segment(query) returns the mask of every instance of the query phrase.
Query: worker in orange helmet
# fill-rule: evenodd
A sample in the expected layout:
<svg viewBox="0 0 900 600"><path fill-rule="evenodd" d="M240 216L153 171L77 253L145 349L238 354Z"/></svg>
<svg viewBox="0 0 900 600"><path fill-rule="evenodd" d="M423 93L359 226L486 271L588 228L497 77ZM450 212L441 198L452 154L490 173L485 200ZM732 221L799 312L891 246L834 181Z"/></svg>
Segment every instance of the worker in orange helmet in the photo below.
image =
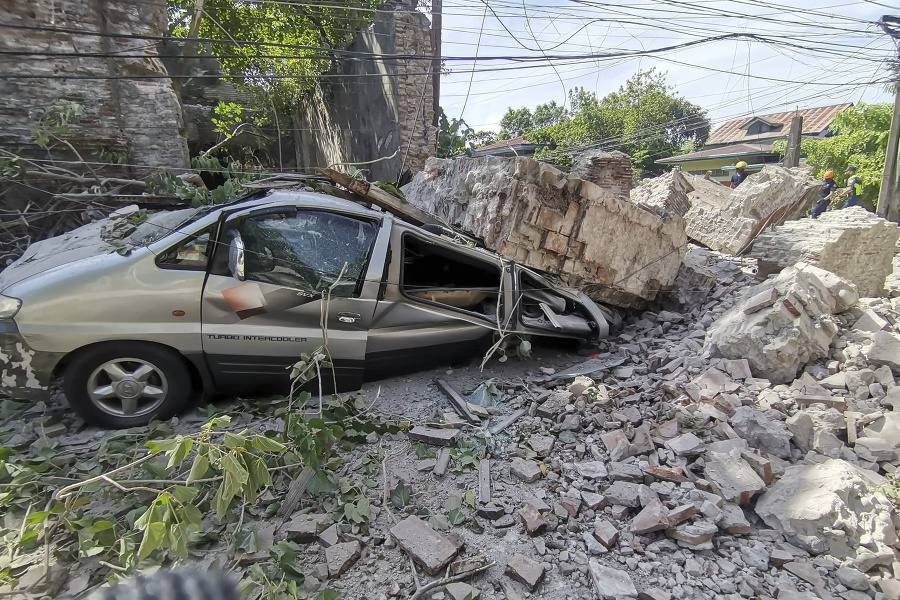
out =
<svg viewBox="0 0 900 600"><path fill-rule="evenodd" d="M811 217L815 219L823 212L827 209L836 191L836 184L834 180L834 173L832 170L828 170L824 173L823 180L823 187L820 193L820 199L813 209Z"/></svg>

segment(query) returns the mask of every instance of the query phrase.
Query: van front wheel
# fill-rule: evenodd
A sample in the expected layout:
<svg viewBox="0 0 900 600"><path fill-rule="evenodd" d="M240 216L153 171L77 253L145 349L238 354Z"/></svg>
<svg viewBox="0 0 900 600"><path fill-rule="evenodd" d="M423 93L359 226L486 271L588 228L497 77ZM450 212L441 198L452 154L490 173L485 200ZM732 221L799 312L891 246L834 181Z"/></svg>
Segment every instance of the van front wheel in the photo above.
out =
<svg viewBox="0 0 900 600"><path fill-rule="evenodd" d="M86 350L75 358L66 370L63 379L63 389L70 406L87 421L102 427L117 429L146 425L152 420L169 418L185 407L193 391L190 373L182 358L173 351L150 344L130 343L113 343Z"/></svg>

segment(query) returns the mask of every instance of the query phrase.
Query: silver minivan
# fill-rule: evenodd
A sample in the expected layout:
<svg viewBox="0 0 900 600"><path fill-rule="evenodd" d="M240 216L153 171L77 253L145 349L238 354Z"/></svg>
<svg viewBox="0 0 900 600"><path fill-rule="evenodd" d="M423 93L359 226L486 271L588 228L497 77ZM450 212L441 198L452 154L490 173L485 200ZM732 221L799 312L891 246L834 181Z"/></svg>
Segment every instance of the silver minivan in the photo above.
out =
<svg viewBox="0 0 900 600"><path fill-rule="evenodd" d="M498 320L504 331L576 339L590 345L606 337L616 316L575 290L559 286L545 276L495 255L448 229L420 227L353 202L318 193L277 191L228 205L158 212L141 221L137 214L115 216L30 246L24 255L0 274L0 362L2 391L14 398L41 398L58 380L71 407L88 421L104 427L124 428L175 415L196 393L252 396L287 392L291 364L323 345L323 317L334 372L320 378L329 391L353 391L368 379L434 366L483 352L498 336Z"/></svg>

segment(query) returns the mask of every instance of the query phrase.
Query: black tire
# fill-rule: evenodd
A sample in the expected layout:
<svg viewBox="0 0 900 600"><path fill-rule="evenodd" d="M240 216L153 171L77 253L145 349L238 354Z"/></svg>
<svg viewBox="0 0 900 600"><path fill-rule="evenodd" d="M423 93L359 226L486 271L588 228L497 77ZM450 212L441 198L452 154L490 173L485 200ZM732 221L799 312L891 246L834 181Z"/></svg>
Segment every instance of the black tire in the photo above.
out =
<svg viewBox="0 0 900 600"><path fill-rule="evenodd" d="M86 349L75 356L64 371L62 388L70 406L88 422L104 428L119 429L145 425L154 419L169 419L183 409L190 399L193 391L191 375L183 358L175 351L152 344L136 342L113 342ZM113 409L107 410L101 406L105 401L95 402L89 393L89 380L93 384L103 373L97 374L102 366L115 361L122 361L122 365L138 365L145 362L156 371L151 375L155 380L156 389L164 391L154 399L139 398L149 405L144 413L138 410L134 415L116 414ZM109 405L118 402L118 398L110 398ZM128 362L129 358L140 362Z"/></svg>

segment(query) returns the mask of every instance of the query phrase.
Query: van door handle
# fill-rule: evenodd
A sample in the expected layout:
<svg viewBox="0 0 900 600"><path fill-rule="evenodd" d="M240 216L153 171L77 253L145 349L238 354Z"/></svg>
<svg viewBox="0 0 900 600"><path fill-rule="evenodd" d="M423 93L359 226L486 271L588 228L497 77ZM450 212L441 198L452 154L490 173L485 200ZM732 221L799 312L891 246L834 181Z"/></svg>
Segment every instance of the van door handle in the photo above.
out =
<svg viewBox="0 0 900 600"><path fill-rule="evenodd" d="M338 320L342 323L356 323L361 319L361 315L357 313L341 312L343 313L338 313Z"/></svg>

